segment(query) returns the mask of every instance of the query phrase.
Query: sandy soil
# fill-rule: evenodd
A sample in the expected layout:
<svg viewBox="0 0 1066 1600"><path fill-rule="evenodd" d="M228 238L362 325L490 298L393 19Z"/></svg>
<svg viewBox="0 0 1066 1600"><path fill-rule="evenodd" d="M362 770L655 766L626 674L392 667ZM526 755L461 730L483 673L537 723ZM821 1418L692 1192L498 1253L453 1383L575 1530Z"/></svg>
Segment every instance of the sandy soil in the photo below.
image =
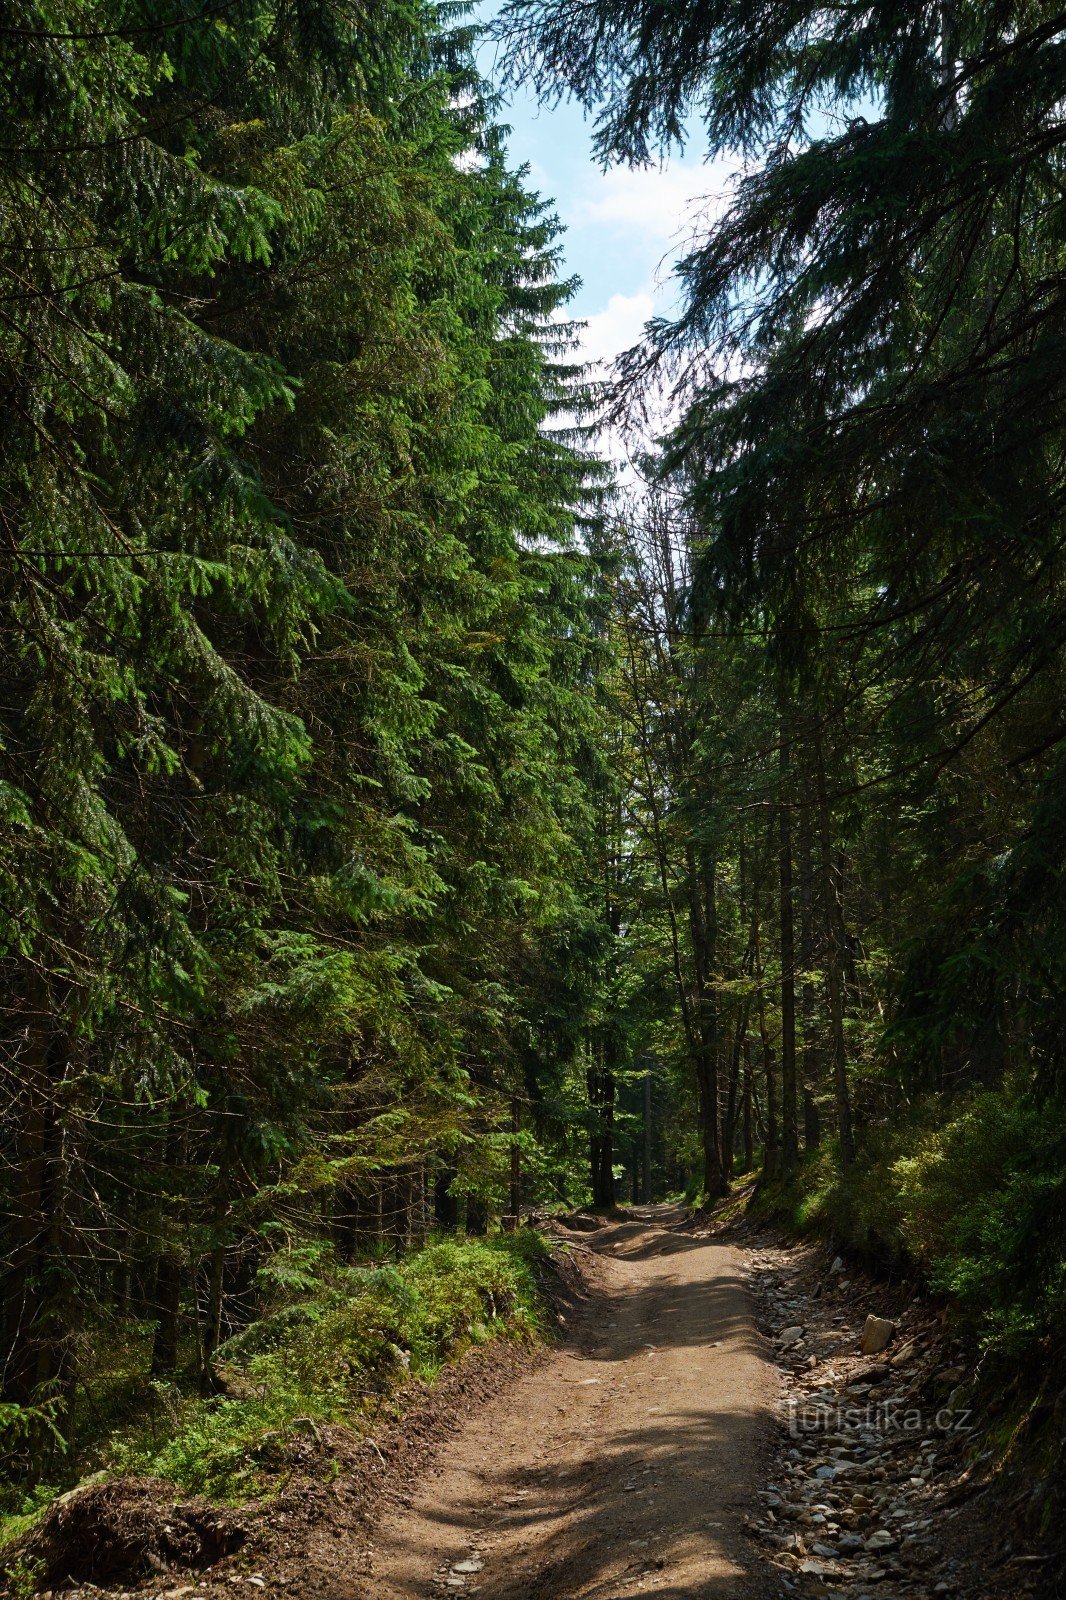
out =
<svg viewBox="0 0 1066 1600"><path fill-rule="evenodd" d="M752 1504L768 1446L779 1377L754 1326L742 1252L681 1230L681 1211L649 1207L594 1232L574 1234L575 1247L596 1253L587 1263L595 1291L570 1320L564 1347L485 1406L457 1435L436 1468L413 1487L409 1507L390 1513L376 1530L370 1557L370 1591L380 1600L464 1593L490 1600L608 1600L639 1594L665 1600L749 1600L763 1592L749 1572L740 1519Z"/></svg>

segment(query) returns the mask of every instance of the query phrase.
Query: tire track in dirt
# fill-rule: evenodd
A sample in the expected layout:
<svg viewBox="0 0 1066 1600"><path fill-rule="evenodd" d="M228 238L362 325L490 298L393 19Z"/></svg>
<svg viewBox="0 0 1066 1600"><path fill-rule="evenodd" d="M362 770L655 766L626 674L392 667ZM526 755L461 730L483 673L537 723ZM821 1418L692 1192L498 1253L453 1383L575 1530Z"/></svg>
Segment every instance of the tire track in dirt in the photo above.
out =
<svg viewBox="0 0 1066 1600"><path fill-rule="evenodd" d="M763 1591L750 1571L741 1518L751 1508L770 1437L779 1379L754 1326L743 1253L683 1230L681 1211L648 1206L575 1241L594 1252L588 1266L594 1292L571 1326L564 1346L470 1421L426 1479L414 1487L408 1508L389 1514L376 1530L368 1591L378 1600L413 1600L462 1593L492 1600L603 1600L639 1595L668 1600L752 1600Z"/></svg>

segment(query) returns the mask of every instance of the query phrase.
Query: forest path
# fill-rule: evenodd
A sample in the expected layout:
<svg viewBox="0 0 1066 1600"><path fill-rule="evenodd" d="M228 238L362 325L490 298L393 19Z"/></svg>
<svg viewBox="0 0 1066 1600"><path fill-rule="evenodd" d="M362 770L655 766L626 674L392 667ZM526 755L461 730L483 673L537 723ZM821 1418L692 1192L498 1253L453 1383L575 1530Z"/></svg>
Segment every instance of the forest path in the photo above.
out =
<svg viewBox="0 0 1066 1600"><path fill-rule="evenodd" d="M403 1600L463 1593L489 1600L617 1600L637 1594L660 1600L746 1600L761 1592L744 1567L741 1515L752 1509L779 1380L755 1330L742 1252L686 1231L680 1208L645 1207L574 1241L596 1253L588 1259L592 1290L558 1352L489 1404L463 1429L431 1475L415 1487L409 1507L387 1518L375 1535L372 1572L374 1600Z"/></svg>

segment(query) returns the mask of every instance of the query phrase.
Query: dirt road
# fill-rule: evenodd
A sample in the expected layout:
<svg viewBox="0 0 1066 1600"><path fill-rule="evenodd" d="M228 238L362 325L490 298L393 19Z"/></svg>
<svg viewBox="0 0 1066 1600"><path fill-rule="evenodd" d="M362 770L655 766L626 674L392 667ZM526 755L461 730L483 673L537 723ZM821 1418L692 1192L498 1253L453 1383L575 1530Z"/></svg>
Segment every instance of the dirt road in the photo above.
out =
<svg viewBox="0 0 1066 1600"><path fill-rule="evenodd" d="M382 1600L465 1593L487 1600L611 1600L638 1594L665 1600L749 1600L762 1592L746 1574L739 1518L752 1507L778 1382L754 1328L740 1252L681 1230L681 1212L647 1207L626 1221L574 1237L579 1247L590 1248L594 1293L572 1322L561 1350L488 1406L459 1434L436 1471L416 1488L410 1507L379 1526L372 1558L373 1593Z"/></svg>

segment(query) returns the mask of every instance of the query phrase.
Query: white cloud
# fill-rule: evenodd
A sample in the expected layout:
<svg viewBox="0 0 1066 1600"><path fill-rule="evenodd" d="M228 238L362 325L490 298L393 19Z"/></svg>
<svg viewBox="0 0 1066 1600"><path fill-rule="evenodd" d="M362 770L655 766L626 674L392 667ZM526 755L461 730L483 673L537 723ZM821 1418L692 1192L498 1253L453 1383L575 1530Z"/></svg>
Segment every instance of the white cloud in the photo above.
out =
<svg viewBox="0 0 1066 1600"><path fill-rule="evenodd" d="M726 200L734 170L731 164L678 162L659 168L613 167L605 173L589 172L570 217L573 226L589 225L608 230L612 235L635 235L645 245L681 247L690 240L697 222L701 227L721 213Z"/></svg>
<svg viewBox="0 0 1066 1600"><path fill-rule="evenodd" d="M677 161L661 169L612 168L604 174L591 170L583 175L579 194L569 203L567 226L583 236L583 251L594 241L596 270L589 275L608 293L606 300L585 315L578 356L606 379L619 355L640 343L646 323L657 315L670 317L679 310L677 281L672 274L673 265L697 237L705 236L726 209L738 167L732 161L711 164ZM644 426L606 429L600 439L601 450L616 462L623 482L634 481L634 459L676 421L676 404L667 385L650 387L643 397L646 410ZM612 280L626 287L608 292Z"/></svg>
<svg viewBox="0 0 1066 1600"><path fill-rule="evenodd" d="M613 293L604 309L587 316L579 333L579 343L570 358L592 366L591 377L609 379L614 361L619 355L640 342L647 322L660 308L653 284L633 294ZM604 456L614 462L621 484L634 485L639 477L634 462L669 425L670 415L665 400L648 394L648 416L643 426L635 425L604 427L598 435L598 448Z"/></svg>
<svg viewBox="0 0 1066 1600"><path fill-rule="evenodd" d="M581 354L583 359L590 362L612 362L618 354L640 341L644 326L654 313L655 305L653 294L646 290L633 295L613 294L604 309L588 317L581 335Z"/></svg>

